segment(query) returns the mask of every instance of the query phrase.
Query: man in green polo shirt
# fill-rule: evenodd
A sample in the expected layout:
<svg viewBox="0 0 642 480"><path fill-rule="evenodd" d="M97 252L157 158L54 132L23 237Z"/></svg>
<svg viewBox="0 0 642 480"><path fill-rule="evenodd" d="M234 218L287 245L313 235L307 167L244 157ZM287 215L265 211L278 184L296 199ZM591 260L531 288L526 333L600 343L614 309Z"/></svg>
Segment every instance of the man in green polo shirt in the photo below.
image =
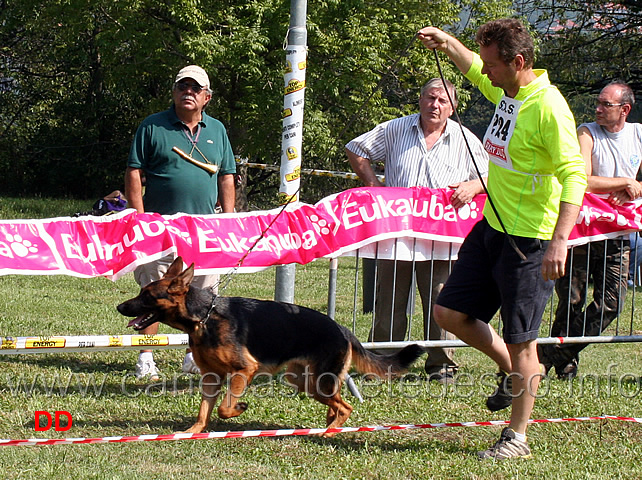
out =
<svg viewBox="0 0 642 480"><path fill-rule="evenodd" d="M137 130L130 151L125 177L126 196L130 206L140 213L153 212L165 215L180 213L202 215L215 213L219 201L223 213L234 212L235 193L234 176L236 172L233 152L225 129L221 122L207 115L203 110L212 98L209 76L200 66L190 65L179 71L172 88L173 104L168 110L151 115L144 120ZM141 287L161 278L174 259L174 254L140 266L134 272L136 280ZM138 378L148 377L154 381L160 378L151 351L142 351L136 365L136 374ZM201 288L213 287L218 279L216 275L196 276L193 284ZM197 373L198 369L188 352L183 363L183 371ZM157 322L142 330L142 334L157 334L158 328ZM200 164L186 160L185 154Z"/></svg>

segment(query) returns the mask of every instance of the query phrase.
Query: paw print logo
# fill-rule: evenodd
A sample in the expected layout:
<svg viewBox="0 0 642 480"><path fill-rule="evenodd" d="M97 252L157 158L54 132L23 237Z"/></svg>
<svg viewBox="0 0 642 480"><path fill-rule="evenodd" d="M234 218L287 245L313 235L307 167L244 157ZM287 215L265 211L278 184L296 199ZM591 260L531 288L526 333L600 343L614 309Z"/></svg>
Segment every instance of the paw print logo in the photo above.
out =
<svg viewBox="0 0 642 480"><path fill-rule="evenodd" d="M167 231L179 237L189 245L192 245L192 239L189 233L189 232L182 231L176 227L169 224L171 223L167 220L163 222L166 225Z"/></svg>
<svg viewBox="0 0 642 480"><path fill-rule="evenodd" d="M475 201L471 201L460 208L457 213L462 220L475 219L477 218L479 213L477 205Z"/></svg>
<svg viewBox="0 0 642 480"><path fill-rule="evenodd" d="M309 218L312 222L315 230L318 234L323 235L327 235L331 232L327 221L313 214Z"/></svg>
<svg viewBox="0 0 642 480"><path fill-rule="evenodd" d="M189 233L187 232L180 232L180 236L188 245L192 245L192 239Z"/></svg>
<svg viewBox="0 0 642 480"><path fill-rule="evenodd" d="M628 225L628 221L625 217L618 213L617 214L616 222L618 226L624 226Z"/></svg>
<svg viewBox="0 0 642 480"><path fill-rule="evenodd" d="M37 245L32 244L32 242L28 240L24 239L18 234L8 234L4 237L9 244L12 251L16 256L21 257L25 257L32 253L37 253L38 251Z"/></svg>

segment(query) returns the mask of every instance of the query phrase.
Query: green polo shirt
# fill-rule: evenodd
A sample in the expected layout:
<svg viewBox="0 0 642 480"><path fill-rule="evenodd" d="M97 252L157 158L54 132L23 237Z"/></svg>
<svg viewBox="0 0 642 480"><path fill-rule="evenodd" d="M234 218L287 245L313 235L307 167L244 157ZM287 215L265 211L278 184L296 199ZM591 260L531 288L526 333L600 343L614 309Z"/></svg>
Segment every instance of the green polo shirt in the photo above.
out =
<svg viewBox="0 0 642 480"><path fill-rule="evenodd" d="M584 162L579 149L574 118L565 100L557 88L541 88L551 85L545 70L534 70L537 78L521 88L515 99L522 101L533 94L520 108L508 149L515 171L510 171L491 162L489 166L488 189L508 233L519 236L548 240L552 237L559 213L560 201L581 205L587 184ZM480 73L483 63L478 55L474 54L473 64L465 76L494 104L498 104L504 94L503 89L492 86L487 76ZM497 230L503 230L488 202L483 212L490 225Z"/></svg>
<svg viewBox="0 0 642 480"><path fill-rule="evenodd" d="M178 118L172 105L168 110L151 115L144 120L137 130L131 147L127 166L144 170L146 182L144 200L145 211L163 214L185 213L192 214L210 214L214 213L218 197L218 175L233 174L237 172L233 152L223 124L203 112L198 139L196 145L209 162L219 166L218 174L211 174L199 167L185 160L171 150L175 146L189 154L192 150L192 157L200 161L204 161L200 153L192 147L186 128Z"/></svg>

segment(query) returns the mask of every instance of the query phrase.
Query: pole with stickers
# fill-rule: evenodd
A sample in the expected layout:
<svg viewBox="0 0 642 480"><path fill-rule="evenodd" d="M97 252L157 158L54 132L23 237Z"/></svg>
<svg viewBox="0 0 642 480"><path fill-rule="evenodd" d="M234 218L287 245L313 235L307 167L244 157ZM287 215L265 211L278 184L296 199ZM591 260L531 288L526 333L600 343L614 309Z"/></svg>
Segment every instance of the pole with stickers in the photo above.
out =
<svg viewBox="0 0 642 480"><path fill-rule="evenodd" d="M280 178L279 203L285 205L299 202L299 188L300 184L303 120L307 50L307 32L306 28L307 0L291 0L290 23L284 47L286 51L286 64L284 78L284 100L282 134L282 144ZM276 270L275 289L275 300L294 304L295 264L278 266Z"/></svg>

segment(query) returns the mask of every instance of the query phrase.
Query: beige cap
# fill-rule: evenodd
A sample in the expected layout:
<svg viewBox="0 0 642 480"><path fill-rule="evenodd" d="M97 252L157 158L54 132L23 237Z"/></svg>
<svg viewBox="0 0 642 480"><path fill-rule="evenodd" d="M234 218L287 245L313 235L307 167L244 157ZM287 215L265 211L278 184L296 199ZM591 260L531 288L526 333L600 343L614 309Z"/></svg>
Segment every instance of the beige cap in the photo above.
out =
<svg viewBox="0 0 642 480"><path fill-rule="evenodd" d="M190 65L180 70L176 76L175 83L185 78L192 78L202 87L209 89L210 85L209 78L207 74L204 69L196 65Z"/></svg>

